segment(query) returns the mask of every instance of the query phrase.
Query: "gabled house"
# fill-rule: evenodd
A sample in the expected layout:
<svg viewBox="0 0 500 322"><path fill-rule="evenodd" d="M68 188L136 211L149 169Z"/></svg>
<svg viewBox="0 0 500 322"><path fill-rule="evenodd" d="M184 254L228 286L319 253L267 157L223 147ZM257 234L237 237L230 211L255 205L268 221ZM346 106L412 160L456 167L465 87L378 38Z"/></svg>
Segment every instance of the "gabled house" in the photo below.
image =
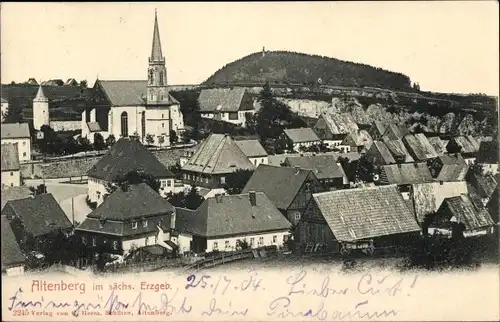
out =
<svg viewBox="0 0 500 322"><path fill-rule="evenodd" d="M293 146L294 151L298 151L301 147L307 147L321 143L321 141L316 134L311 128L295 128L293 129L283 129L283 133L281 138L287 142L287 146Z"/></svg>
<svg viewBox="0 0 500 322"><path fill-rule="evenodd" d="M191 251L195 253L218 251L236 251L242 242L246 242L252 248L256 248L271 245L282 247L289 237L291 224L280 212L263 192L251 192L235 195L218 195L206 199L196 211L179 211L177 215L175 230L190 238Z"/></svg>
<svg viewBox="0 0 500 322"><path fill-rule="evenodd" d="M406 128L392 123L387 126L387 127L383 135L382 136L382 141L394 140L398 140L409 134L409 130Z"/></svg>
<svg viewBox="0 0 500 322"><path fill-rule="evenodd" d="M413 159L417 162L425 162L430 159L436 158L438 155L433 146L429 142L424 134L418 133L419 134L407 135L403 137L403 141L405 145Z"/></svg>
<svg viewBox="0 0 500 322"><path fill-rule="evenodd" d="M460 153L464 158L469 165L475 162L477 154L479 150L479 143L471 136L458 136L450 139L446 147L448 153Z"/></svg>
<svg viewBox="0 0 500 322"><path fill-rule="evenodd" d="M14 234L8 220L6 216L1 216L1 257L2 275L12 276L16 275L20 275L24 274L24 268L25 258L22 252Z"/></svg>
<svg viewBox="0 0 500 322"><path fill-rule="evenodd" d="M138 140L123 138L118 140L98 162L87 172L88 178L88 196L90 201L98 204L102 203L107 192L107 186L113 184L122 179L130 172L136 172L150 175L160 182L160 188L159 193L163 196L174 189L175 175L164 165L144 146Z"/></svg>
<svg viewBox="0 0 500 322"><path fill-rule="evenodd" d="M235 142L238 147L247 157L250 161L255 167L261 164L268 164L268 154L258 140L235 140Z"/></svg>
<svg viewBox="0 0 500 322"><path fill-rule="evenodd" d="M368 161L377 166L392 164L397 163L386 144L382 141L374 141L369 150L365 154Z"/></svg>
<svg viewBox="0 0 500 322"><path fill-rule="evenodd" d="M492 141L481 141L479 150L477 154L476 163L482 165L483 169L487 172L491 172L495 175L498 171L498 165L500 161L499 156L499 149L497 139Z"/></svg>
<svg viewBox="0 0 500 322"><path fill-rule="evenodd" d="M328 190L332 190L341 189L349 185L349 181L341 165L336 162L334 155L315 155L311 156L286 157L284 164L284 166L312 170L315 175L324 188Z"/></svg>
<svg viewBox="0 0 500 322"><path fill-rule="evenodd" d="M221 120L225 122L236 124L245 127L246 125L246 114L252 115L255 113L254 102L250 94L246 90L245 88L215 88L213 89L204 89L201 91L198 99L201 116L204 118Z"/></svg>
<svg viewBox="0 0 500 322"><path fill-rule="evenodd" d="M358 132L359 130L358 126L350 116L346 114L336 113L322 113L313 128L314 131L323 142L328 145L332 147L341 145L342 142L348 134L354 132Z"/></svg>
<svg viewBox="0 0 500 322"><path fill-rule="evenodd" d="M175 208L145 183L135 185L123 185L107 197L102 204L89 214L85 220L75 229L75 233L89 250L98 248L106 252L126 257L131 250L150 245L159 245L172 252L172 248L165 242L170 240L170 230L175 224Z"/></svg>
<svg viewBox="0 0 500 322"><path fill-rule="evenodd" d="M11 200L25 199L33 195L33 193L29 188L28 186L17 186L11 187L3 186L1 189L1 206L0 210L3 209L6 203Z"/></svg>
<svg viewBox="0 0 500 322"><path fill-rule="evenodd" d="M78 86L79 83L73 78L69 78L64 84L64 86Z"/></svg>
<svg viewBox="0 0 500 322"><path fill-rule="evenodd" d="M370 135L374 141L381 141L383 136L387 129L388 125L386 122L378 121L374 121L368 131Z"/></svg>
<svg viewBox="0 0 500 322"><path fill-rule="evenodd" d="M226 181L226 176L234 172L239 169L246 170L253 170L255 167L241 150L235 142L229 135L219 134L212 134L201 143L198 149L189 160L182 168L183 174L183 178L185 183L212 189L219 188L224 188Z"/></svg>
<svg viewBox="0 0 500 322"><path fill-rule="evenodd" d="M411 186L413 184L426 183L434 181L428 168L425 163L412 163L408 164L394 164L381 166L379 170L379 179L377 183L383 185L389 185L396 184L401 194L405 200L410 200Z"/></svg>
<svg viewBox="0 0 500 322"><path fill-rule="evenodd" d="M31 160L31 140L30 131L28 123L2 123L0 133L1 131L1 144L13 144L17 143L18 147L19 161L27 161Z"/></svg>
<svg viewBox="0 0 500 322"><path fill-rule="evenodd" d="M468 185L469 190L469 194L476 196L482 201L485 206L487 204L495 189L497 185L496 177L490 174L483 175L479 175L470 170L467 173L466 178Z"/></svg>
<svg viewBox="0 0 500 322"><path fill-rule="evenodd" d="M441 155L434 159L428 161L429 168L433 177L438 181L450 182L453 181L461 181L465 180L466 175L468 171L469 167L461 155L459 154L451 155L453 154L447 154L445 155Z"/></svg>
<svg viewBox="0 0 500 322"><path fill-rule="evenodd" d="M361 131L352 132L348 134L347 135L341 143L342 146L348 146L350 147L350 151L354 151L361 152L365 147L369 148L373 142L373 141L369 133L365 130L359 130Z"/></svg>
<svg viewBox="0 0 500 322"><path fill-rule="evenodd" d="M418 234L420 229L412 213L395 185L339 190L314 194L299 224L300 237L299 241L301 246L306 252L319 250L336 253L340 252L344 253L345 249L356 248L356 245L371 245L375 247L394 246L403 244L406 239Z"/></svg>
<svg viewBox="0 0 500 322"><path fill-rule="evenodd" d="M446 153L447 153L446 147L446 143L449 141L443 141L440 137L436 136L434 137L428 137L428 139L429 143L433 146L435 150L438 155L442 155Z"/></svg>
<svg viewBox="0 0 500 322"><path fill-rule="evenodd" d="M18 143L12 144L1 144L1 156L0 154L1 161L1 183L2 187L7 186L12 187L21 185L20 170L18 148Z"/></svg>
<svg viewBox="0 0 500 322"><path fill-rule="evenodd" d="M63 210L54 198L52 194L41 194L27 198L8 201L2 210L1 214L7 218L19 244L24 246L28 251L37 250L43 247L45 242L52 239L59 234L67 236L71 233L73 226Z"/></svg>
<svg viewBox="0 0 500 322"><path fill-rule="evenodd" d="M265 165L258 166L242 191L242 193L249 193L250 191L263 192L293 225L297 224L303 212L313 193L319 192L325 190L315 175L313 171L299 168L301 167L280 167Z"/></svg>
<svg viewBox="0 0 500 322"><path fill-rule="evenodd" d="M397 163L413 163L414 161L401 139L396 139L398 140L387 140L384 142L387 147Z"/></svg>

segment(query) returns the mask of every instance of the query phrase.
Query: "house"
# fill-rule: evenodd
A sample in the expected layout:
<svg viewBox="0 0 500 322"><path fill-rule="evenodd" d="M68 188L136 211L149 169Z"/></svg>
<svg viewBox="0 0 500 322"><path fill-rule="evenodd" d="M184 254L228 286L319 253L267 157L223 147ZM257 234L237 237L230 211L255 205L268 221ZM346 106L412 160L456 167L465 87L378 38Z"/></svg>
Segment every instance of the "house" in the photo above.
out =
<svg viewBox="0 0 500 322"><path fill-rule="evenodd" d="M420 229L412 213L395 185L390 185L332 191L314 194L299 224L300 237L299 239L301 247L307 252L321 250L334 253L343 252L342 248L347 249L357 247L354 245L372 245L376 248L380 247L401 245L412 235L418 234Z"/></svg>
<svg viewBox="0 0 500 322"><path fill-rule="evenodd" d="M494 222L498 224L500 221L500 207L499 209L500 203L499 184L497 184L497 186L491 196L486 206L486 207Z"/></svg>
<svg viewBox="0 0 500 322"><path fill-rule="evenodd" d="M212 134L202 142L197 150L189 160L182 168L184 181L186 184L199 186L212 189L219 188L224 188L226 181L226 176L234 172L239 169L244 170L254 170L255 167L241 150L235 142L229 135L219 134Z"/></svg>
<svg viewBox="0 0 500 322"><path fill-rule="evenodd" d="M377 166L392 164L396 164L396 161L392 155L386 144L382 141L374 141L369 150L365 154L368 161Z"/></svg>
<svg viewBox="0 0 500 322"><path fill-rule="evenodd" d="M293 151L298 151L302 147L309 147L313 145L320 144L321 141L316 134L311 128L296 128L292 129L284 129L281 137L284 139L287 144L287 147L293 146Z"/></svg>
<svg viewBox="0 0 500 322"><path fill-rule="evenodd" d="M247 193L251 191L264 192L282 214L295 226L298 222L303 212L313 193L320 192L325 190L315 175L313 171L299 168L269 166L262 164L258 166L242 191L242 193Z"/></svg>
<svg viewBox="0 0 500 322"><path fill-rule="evenodd" d="M341 143L342 146L348 146L350 147L349 151L354 151L361 152L366 146L369 150L369 148L373 142L373 141L369 133L365 130L359 130L361 131L352 132L348 134L347 135Z"/></svg>
<svg viewBox="0 0 500 322"><path fill-rule="evenodd" d="M20 172L19 158L17 142L13 144L1 144L1 186L8 186L12 187L21 185Z"/></svg>
<svg viewBox="0 0 500 322"><path fill-rule="evenodd" d="M123 185L106 198L103 203L90 213L84 221L75 229L75 233L90 250L94 247L98 247L106 252L126 257L129 252L137 248L153 245L160 245L172 251L172 247L165 243L170 239L170 229L174 226L175 218L175 208L145 183L136 185Z"/></svg>
<svg viewBox="0 0 500 322"><path fill-rule="evenodd" d="M52 194L41 194L27 198L8 201L2 210L1 214L7 218L19 244L26 248L27 251L40 250L48 240L55 238L59 233L67 236L71 233L73 226L63 210L54 198Z"/></svg>
<svg viewBox="0 0 500 322"><path fill-rule="evenodd" d="M498 165L500 161L499 156L499 149L497 139L492 141L485 141L481 142L479 150L477 154L476 163L481 164L485 172L490 172L494 174L498 173Z"/></svg>
<svg viewBox="0 0 500 322"><path fill-rule="evenodd" d="M388 125L386 122L378 121L374 121L368 130L368 131L370 135L374 141L381 141L383 136L387 129Z"/></svg>
<svg viewBox="0 0 500 322"><path fill-rule="evenodd" d="M394 140L388 140L384 141L385 144L394 158L397 164L398 163L413 163L414 161L401 139L398 139Z"/></svg>
<svg viewBox="0 0 500 322"><path fill-rule="evenodd" d="M334 113L322 113L313 128L313 129L320 139L327 145L332 147L339 146L348 134L354 132L358 132L359 130L358 125L354 121L348 114Z"/></svg>
<svg viewBox="0 0 500 322"><path fill-rule="evenodd" d="M436 136L434 137L429 137L428 139L429 143L433 146L435 150L438 155L442 155L446 153L447 153L446 146L447 141L442 140L440 137Z"/></svg>
<svg viewBox="0 0 500 322"><path fill-rule="evenodd" d="M445 155L441 155L434 159L428 161L429 168L433 177L438 181L443 181L447 182L456 181L461 181L465 180L466 175L468 171L469 167L461 155L459 154L451 155L453 154L447 154Z"/></svg>
<svg viewBox="0 0 500 322"><path fill-rule="evenodd" d="M436 158L438 155L433 146L429 142L424 134L418 133L419 134L407 135L403 137L403 141L405 145L413 159L417 162L425 162L430 159Z"/></svg>
<svg viewBox="0 0 500 322"><path fill-rule="evenodd" d="M247 242L251 249L275 244L279 249L289 239L291 224L274 205L270 199L262 192L255 192L251 191L237 195L218 195L206 199L196 211L182 211L177 214L175 230L186 236L191 236L191 251L197 253L219 251L233 251L238 249L241 242ZM181 247L187 243L180 243Z"/></svg>
<svg viewBox="0 0 500 322"><path fill-rule="evenodd" d="M8 110L9 104L8 100L6 98L2 97L1 98L1 115L0 113L1 118L1 122L3 123L5 119L5 116Z"/></svg>
<svg viewBox="0 0 500 322"><path fill-rule="evenodd" d="M170 94L167 82L167 70L162 50L157 17L155 12L154 29L152 47L147 68L147 80L97 80L91 92L91 102L81 114L81 135L93 142L95 133L99 133L105 138L112 134L116 138L133 136L138 137L143 144L148 136L154 138L152 144L158 146L170 146L170 134L173 130L179 138L184 130L183 115L180 110L180 103Z"/></svg>
<svg viewBox="0 0 500 322"><path fill-rule="evenodd" d="M432 235L438 232L446 236L452 236L453 226L457 225L461 225L464 237L469 237L485 235L493 233L493 228L495 223L485 207L480 200L474 198L467 194L462 194L458 196L446 198L438 210L436 214L431 214L427 216L423 229L424 235Z"/></svg>
<svg viewBox="0 0 500 322"><path fill-rule="evenodd" d="M258 140L235 140L235 142L238 147L245 154L252 164L256 167L260 164L268 164L268 155L266 151L263 147Z"/></svg>
<svg viewBox="0 0 500 322"><path fill-rule="evenodd" d="M496 177L490 174L483 175L479 175L470 170L469 170L466 177L468 185L469 194L473 195L480 199L485 206L487 204L495 189L496 189L497 183Z"/></svg>
<svg viewBox="0 0 500 322"><path fill-rule="evenodd" d="M52 80L44 81L39 85L48 86L62 86L64 85L64 81L61 79L50 79Z"/></svg>
<svg viewBox="0 0 500 322"><path fill-rule="evenodd" d="M29 127L27 123L1 123L1 144L17 143L18 147L19 158L20 162L23 162L31 160L31 139Z"/></svg>
<svg viewBox="0 0 500 322"><path fill-rule="evenodd" d="M24 274L24 268L25 258L16 239L16 238L8 220L6 216L1 216L1 257L2 275L12 276L16 275L20 275Z"/></svg>
<svg viewBox="0 0 500 322"><path fill-rule="evenodd" d="M175 179L175 175L164 165L144 146L138 140L123 138L118 140L96 164L87 172L88 180L88 196L90 201L98 204L102 203L107 192L107 185L113 184L122 179L130 172L135 172L147 174L153 176L155 179L160 181L160 188L159 193L163 196L174 190Z"/></svg>
<svg viewBox="0 0 500 322"><path fill-rule="evenodd" d="M387 126L387 127L383 135L382 136L382 141L394 140L398 140L409 134L409 130L406 128L392 123Z"/></svg>
<svg viewBox="0 0 500 322"><path fill-rule="evenodd" d="M201 91L198 99L201 116L208 119L217 119L244 127L246 126L246 115L252 115L255 113L254 102L250 94L246 90L245 88L215 88L211 89L204 89Z"/></svg>
<svg viewBox="0 0 500 322"><path fill-rule="evenodd" d="M29 79L26 83L26 84L33 85L39 85L35 78L29 78Z"/></svg>
<svg viewBox="0 0 500 322"><path fill-rule="evenodd" d="M332 190L341 189L349 185L349 181L341 165L337 163L334 155L315 155L312 156L287 157L284 162L285 166L290 167L312 170L319 181L325 189Z"/></svg>
<svg viewBox="0 0 500 322"><path fill-rule="evenodd" d="M446 147L447 151L450 153L460 153L464 158L467 163L470 164L474 163L476 159L476 155L479 150L479 143L471 136L458 136L450 139Z"/></svg>
<svg viewBox="0 0 500 322"><path fill-rule="evenodd" d="M8 186L2 186L1 191L1 206L0 210L3 209L6 203L11 200L25 199L33 195L33 193L29 188L28 186L16 186L12 187Z"/></svg>
<svg viewBox="0 0 500 322"><path fill-rule="evenodd" d="M396 184L404 200L410 200L411 188L412 183L413 184L433 182L434 181L428 168L425 163L412 163L408 164L400 164L384 165L379 168L379 179L377 183L383 185L389 185Z"/></svg>
<svg viewBox="0 0 500 322"><path fill-rule="evenodd" d="M73 78L69 78L64 84L64 86L78 86L79 83Z"/></svg>

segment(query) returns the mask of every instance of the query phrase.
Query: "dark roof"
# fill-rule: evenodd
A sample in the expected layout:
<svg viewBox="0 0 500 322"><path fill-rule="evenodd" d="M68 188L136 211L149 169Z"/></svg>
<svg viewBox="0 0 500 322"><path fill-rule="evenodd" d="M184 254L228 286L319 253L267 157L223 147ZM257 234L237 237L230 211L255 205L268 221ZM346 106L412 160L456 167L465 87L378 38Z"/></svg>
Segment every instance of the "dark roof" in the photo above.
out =
<svg viewBox="0 0 500 322"><path fill-rule="evenodd" d="M387 147L391 153L395 158L399 158L403 157L405 158L404 163L414 162L413 158L412 158L401 139L396 139L398 140L388 140L384 142Z"/></svg>
<svg viewBox="0 0 500 322"><path fill-rule="evenodd" d="M2 186L1 191L1 209L4 209L3 208L7 202L11 200L24 199L29 197L33 194L31 190L26 186L16 186L12 187L6 186Z"/></svg>
<svg viewBox="0 0 500 322"><path fill-rule="evenodd" d="M369 133L365 130L359 130L361 131L352 132L347 135L344 139L342 143L342 144L352 146L358 147L368 145L372 143L373 142L372 138Z"/></svg>
<svg viewBox="0 0 500 322"><path fill-rule="evenodd" d="M448 155L442 155L438 157L438 162L442 165L441 169L436 178L436 180L441 181L461 181L465 179L469 167L461 155L457 154L456 156L447 154Z"/></svg>
<svg viewBox="0 0 500 322"><path fill-rule="evenodd" d="M1 211L6 211L10 207L13 212L22 222L27 232L31 234L35 237L42 236L58 229L64 230L72 228L72 225L68 218L55 199L52 194L42 194L27 198L8 201L3 210Z"/></svg>
<svg viewBox="0 0 500 322"><path fill-rule="evenodd" d="M267 156L268 154L258 140L235 140L236 145L237 145L244 154L248 157L256 157Z"/></svg>
<svg viewBox="0 0 500 322"><path fill-rule="evenodd" d="M99 123L97 122L87 122L87 125L90 132L98 132L102 131Z"/></svg>
<svg viewBox="0 0 500 322"><path fill-rule="evenodd" d="M293 143L318 142L320 141L319 137L316 134L311 128L296 128L292 129L285 129L283 130L286 135Z"/></svg>
<svg viewBox="0 0 500 322"><path fill-rule="evenodd" d="M254 172L253 174L242 191L242 193L247 193L250 191L264 192L268 198L272 201L277 208L282 210L288 208L294 199L307 178L312 172L309 170L286 167L269 166L269 165L260 164Z"/></svg>
<svg viewBox="0 0 500 322"><path fill-rule="evenodd" d="M436 136L437 137L429 137L428 139L429 143L433 146L435 150L438 155L442 155L447 152L445 142L440 138Z"/></svg>
<svg viewBox="0 0 500 322"><path fill-rule="evenodd" d="M406 128L392 123L387 126L386 130L383 135L383 139L384 141L389 140L395 140L402 139L405 135L409 134L409 130Z"/></svg>
<svg viewBox="0 0 500 322"><path fill-rule="evenodd" d="M500 163L499 162L499 156L498 141L494 140L495 141L482 141L480 144L479 152L478 152L476 160L477 163L496 164Z"/></svg>
<svg viewBox="0 0 500 322"><path fill-rule="evenodd" d="M18 243L13 232L8 220L5 216L1 216L1 262L2 270L15 266L22 265L25 260Z"/></svg>
<svg viewBox="0 0 500 322"><path fill-rule="evenodd" d="M144 146L139 141L132 139L120 138L108 151L87 173L89 177L102 179L106 181L111 182L126 175L132 171L145 172L157 178L171 178L175 176L166 166L159 162L157 158Z"/></svg>
<svg viewBox="0 0 500 322"><path fill-rule="evenodd" d="M206 237L213 237L231 235L245 235L255 233L270 231L288 230L292 225L273 204L265 194L261 192L256 192L256 206L251 205L248 193L236 195L228 195L220 196L219 200L215 197L207 198L199 208L195 211L181 211L176 214L176 227L178 224L180 230L196 235Z"/></svg>
<svg viewBox="0 0 500 322"><path fill-rule="evenodd" d="M376 130L376 134L380 135L381 136L386 132L388 125L388 123L380 121L374 121L372 125L373 129Z"/></svg>
<svg viewBox="0 0 500 322"><path fill-rule="evenodd" d="M27 138L30 138L30 133L28 123L2 123L1 126L1 139Z"/></svg>
<svg viewBox="0 0 500 322"><path fill-rule="evenodd" d="M147 86L148 84L147 80L97 80L94 88L101 86L109 102L112 106L129 106L146 105ZM180 103L175 98L168 93L166 93L165 100L162 104L172 105Z"/></svg>
<svg viewBox="0 0 500 322"><path fill-rule="evenodd" d="M489 174L485 175L478 175L472 172L469 174L472 178L469 177L469 183L473 186L475 191L479 197L484 198L490 198L494 191L497 185L497 181L494 175Z"/></svg>
<svg viewBox="0 0 500 322"><path fill-rule="evenodd" d="M145 183L135 185L129 185L125 192L120 187L110 195L106 197L102 203L93 211L87 215L88 218L107 219L117 221L128 221L134 219L151 216L171 213L175 210L170 203Z"/></svg>
<svg viewBox="0 0 500 322"><path fill-rule="evenodd" d="M324 120L328 128L332 134L347 134L352 132L356 132L359 130L358 126L354 121L348 114L334 113L323 113L321 116Z"/></svg>
<svg viewBox="0 0 500 322"><path fill-rule="evenodd" d="M2 144L1 147L1 171L13 171L11 170L18 171L20 168L19 163L18 144L16 143L14 144Z"/></svg>
<svg viewBox="0 0 500 322"><path fill-rule="evenodd" d="M482 228L494 225L495 224L487 210L480 202L474 200L468 194L462 194L458 196L446 198L440 208L446 207L457 220L459 222L465 225L466 230L470 230Z"/></svg>
<svg viewBox="0 0 500 322"><path fill-rule="evenodd" d="M415 161L425 161L434 158L438 156L434 148L429 142L424 134L420 133L412 135L407 135L403 138L403 142L405 142L406 146L411 154Z"/></svg>
<svg viewBox="0 0 500 322"><path fill-rule="evenodd" d="M198 149L183 167L182 170L210 174L220 174L231 173L239 169L246 169L253 170L255 167L232 139L229 135L217 134L211 134L206 140L202 142Z"/></svg>
<svg viewBox="0 0 500 322"><path fill-rule="evenodd" d="M497 186L491 196L486 206L493 220L498 223L500 219L500 206L499 208L500 201L499 184L497 184Z"/></svg>
<svg viewBox="0 0 500 322"><path fill-rule="evenodd" d="M415 232L419 231L420 229L405 201L395 185L384 186L349 189L313 194L313 198L320 211L337 240L342 241L352 241L377 237L395 234Z"/></svg>
<svg viewBox="0 0 500 322"><path fill-rule="evenodd" d="M299 167L305 169L312 170L313 172L319 180L325 179L340 178L344 178L345 176L341 167L336 163L335 156L331 155L317 155L313 156L287 157L285 161L288 166L293 167Z"/></svg>
<svg viewBox="0 0 500 322"><path fill-rule="evenodd" d="M235 112L239 111L241 106L242 100L246 91L246 88L235 88L231 89L227 88L215 88L213 89L203 89L200 93L198 100L199 104L200 112Z"/></svg>
<svg viewBox="0 0 500 322"><path fill-rule="evenodd" d="M384 142L380 141L374 141L369 150L373 149L378 151L381 158L382 158L381 163L386 164L395 164L396 162L390 151Z"/></svg>
<svg viewBox="0 0 500 322"><path fill-rule="evenodd" d="M401 164L385 165L381 166L380 182L386 184L397 184L399 185L432 182L434 181L428 168L425 163L411 163L407 164Z"/></svg>
<svg viewBox="0 0 500 322"><path fill-rule="evenodd" d="M479 143L471 136L460 136L452 138L448 144L450 146L450 142L454 141L456 145L460 148L460 153L475 153L479 151Z"/></svg>

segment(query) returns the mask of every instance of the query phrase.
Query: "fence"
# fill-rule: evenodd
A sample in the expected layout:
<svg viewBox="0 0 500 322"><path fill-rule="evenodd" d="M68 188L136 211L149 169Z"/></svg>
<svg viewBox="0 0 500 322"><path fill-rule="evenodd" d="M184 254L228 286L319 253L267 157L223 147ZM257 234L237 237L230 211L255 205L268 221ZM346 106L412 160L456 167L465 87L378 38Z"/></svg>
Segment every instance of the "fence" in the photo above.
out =
<svg viewBox="0 0 500 322"><path fill-rule="evenodd" d="M153 260L137 263L118 263L112 264L105 266L103 272L108 273L131 273L150 272L158 270L163 268L170 267L181 267L181 258L169 259L161 258L163 259Z"/></svg>

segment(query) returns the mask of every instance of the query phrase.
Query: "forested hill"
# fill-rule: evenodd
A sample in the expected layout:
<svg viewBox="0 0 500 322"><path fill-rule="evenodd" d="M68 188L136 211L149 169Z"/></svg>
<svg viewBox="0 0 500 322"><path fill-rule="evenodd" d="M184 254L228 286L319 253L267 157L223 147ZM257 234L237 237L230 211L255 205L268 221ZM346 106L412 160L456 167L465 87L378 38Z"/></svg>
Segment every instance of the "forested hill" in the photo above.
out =
<svg viewBox="0 0 500 322"><path fill-rule="evenodd" d="M254 53L226 65L206 80L204 84L251 83L257 82L262 83L266 81L273 83L280 83L305 84L320 83L325 85L342 86L351 86L355 87L362 86L379 87L391 89L405 90L411 87L410 78L405 75L358 63L344 61L327 57L293 52L279 51L271 51L263 53Z"/></svg>

